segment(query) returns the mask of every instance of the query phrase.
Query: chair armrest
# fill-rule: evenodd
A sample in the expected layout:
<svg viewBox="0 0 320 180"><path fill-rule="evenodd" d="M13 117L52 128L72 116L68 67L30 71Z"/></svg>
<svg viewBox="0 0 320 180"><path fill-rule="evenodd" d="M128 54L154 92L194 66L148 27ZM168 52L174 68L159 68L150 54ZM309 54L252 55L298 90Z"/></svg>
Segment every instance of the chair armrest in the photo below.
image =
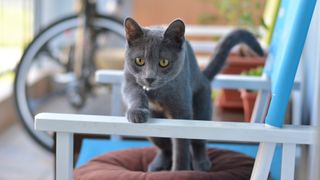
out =
<svg viewBox="0 0 320 180"><path fill-rule="evenodd" d="M237 89L244 88L242 89L261 90L270 90L271 84L267 77L263 76L259 77L234 75L224 75L220 74L215 77L215 78L211 85L212 85L212 88L218 88ZM100 70L96 72L96 81L97 83L106 84L121 84L123 80L123 71L117 70ZM293 87L294 91L300 89L300 82L295 82Z"/></svg>
<svg viewBox="0 0 320 180"><path fill-rule="evenodd" d="M246 123L224 122L190 120L156 119L151 119L146 123L129 123L125 117L115 116L106 116L84 115L67 114L41 113L35 116L35 130L74 133L99 134L109 134L135 136L168 137L178 138L199 139L207 139L219 141L256 142L290 143L297 144L313 144L314 142L313 137L315 137L315 127L305 126L286 126L282 128L277 128L264 125L266 124Z"/></svg>
<svg viewBox="0 0 320 180"><path fill-rule="evenodd" d="M122 84L123 78L123 71L119 70L97 70L95 74L95 79L97 83L102 84Z"/></svg>
<svg viewBox="0 0 320 180"><path fill-rule="evenodd" d="M242 76L244 75L228 75L220 74L215 77L211 84L213 88L219 88L234 89L238 89L243 88L241 89L260 90L270 90L271 84L270 80L266 77Z"/></svg>

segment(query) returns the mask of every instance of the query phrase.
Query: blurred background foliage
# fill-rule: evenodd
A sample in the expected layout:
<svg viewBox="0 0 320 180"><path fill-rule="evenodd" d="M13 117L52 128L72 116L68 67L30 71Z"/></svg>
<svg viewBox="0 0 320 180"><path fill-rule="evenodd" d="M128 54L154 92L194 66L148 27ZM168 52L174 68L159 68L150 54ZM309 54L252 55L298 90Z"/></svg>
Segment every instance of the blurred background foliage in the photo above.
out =
<svg viewBox="0 0 320 180"><path fill-rule="evenodd" d="M230 25L244 27L255 27L261 24L262 14L264 8L265 0L240 0L242 1L236 0L202 0L210 6L215 7L217 14L209 13L203 13L199 18L199 24L216 24L219 22L223 21L225 25Z"/></svg>

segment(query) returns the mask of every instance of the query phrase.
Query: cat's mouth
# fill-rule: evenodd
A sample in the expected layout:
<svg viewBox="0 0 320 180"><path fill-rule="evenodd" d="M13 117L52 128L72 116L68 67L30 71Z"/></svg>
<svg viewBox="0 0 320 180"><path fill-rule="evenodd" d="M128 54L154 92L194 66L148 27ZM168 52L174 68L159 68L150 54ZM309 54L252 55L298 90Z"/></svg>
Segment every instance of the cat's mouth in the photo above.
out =
<svg viewBox="0 0 320 180"><path fill-rule="evenodd" d="M148 91L157 89L162 86L162 82L161 84L160 81L157 80L151 83L143 81L144 80L138 80L137 83L144 89L142 90Z"/></svg>
<svg viewBox="0 0 320 180"><path fill-rule="evenodd" d="M138 84L144 89L142 90L148 91L153 90L158 88L158 87L157 83L153 82L152 84L144 82L138 81Z"/></svg>

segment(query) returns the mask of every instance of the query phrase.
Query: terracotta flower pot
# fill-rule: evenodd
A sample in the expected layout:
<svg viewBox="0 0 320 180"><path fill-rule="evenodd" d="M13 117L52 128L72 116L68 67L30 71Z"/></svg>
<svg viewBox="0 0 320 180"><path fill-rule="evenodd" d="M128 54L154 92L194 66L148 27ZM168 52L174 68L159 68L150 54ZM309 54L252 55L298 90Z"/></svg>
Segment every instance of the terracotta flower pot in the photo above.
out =
<svg viewBox="0 0 320 180"><path fill-rule="evenodd" d="M246 90L240 90L243 107L244 113L244 121L246 122L250 122L250 121L252 114L255 103L257 96L257 92L253 92Z"/></svg>
<svg viewBox="0 0 320 180"><path fill-rule="evenodd" d="M222 74L239 74L250 69L256 68L260 66L264 66L265 62L265 57L248 57L240 56L239 54L231 53L228 58L228 60L226 66L222 72ZM220 94L219 95L216 100L216 104L219 108L223 109L232 110L232 109L239 110L243 109L242 101L240 97L240 93L238 90L234 90L222 89Z"/></svg>

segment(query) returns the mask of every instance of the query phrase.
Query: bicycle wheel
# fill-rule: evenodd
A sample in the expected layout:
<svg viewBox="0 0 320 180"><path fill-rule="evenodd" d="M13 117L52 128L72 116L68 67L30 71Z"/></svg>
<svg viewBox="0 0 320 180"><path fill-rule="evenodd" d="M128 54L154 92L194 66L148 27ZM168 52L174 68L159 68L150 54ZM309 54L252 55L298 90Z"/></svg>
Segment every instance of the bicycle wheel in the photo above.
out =
<svg viewBox="0 0 320 180"><path fill-rule="evenodd" d="M91 94L83 108L79 110L71 105L67 100L67 84L73 79L74 75L72 65L74 60L73 53L75 45L75 39L76 29L80 26L79 21L77 16L69 16L49 26L37 35L33 41L29 45L25 51L16 70L16 75L14 85L15 101L18 113L22 123L27 131L33 139L46 149L52 151L54 143L53 135L47 132L34 131L34 115L40 112L84 113L89 114L98 114L103 115L107 113L105 107L101 106L102 101L108 101L100 97L105 96L105 90L100 89L105 87L94 86L91 90ZM99 15L96 15L93 25L96 32L98 33L95 46L97 52L117 53L122 58L125 41L122 22L112 17ZM108 62L108 58L104 57L103 61L96 58L93 60L97 69L106 68L103 65Z"/></svg>

